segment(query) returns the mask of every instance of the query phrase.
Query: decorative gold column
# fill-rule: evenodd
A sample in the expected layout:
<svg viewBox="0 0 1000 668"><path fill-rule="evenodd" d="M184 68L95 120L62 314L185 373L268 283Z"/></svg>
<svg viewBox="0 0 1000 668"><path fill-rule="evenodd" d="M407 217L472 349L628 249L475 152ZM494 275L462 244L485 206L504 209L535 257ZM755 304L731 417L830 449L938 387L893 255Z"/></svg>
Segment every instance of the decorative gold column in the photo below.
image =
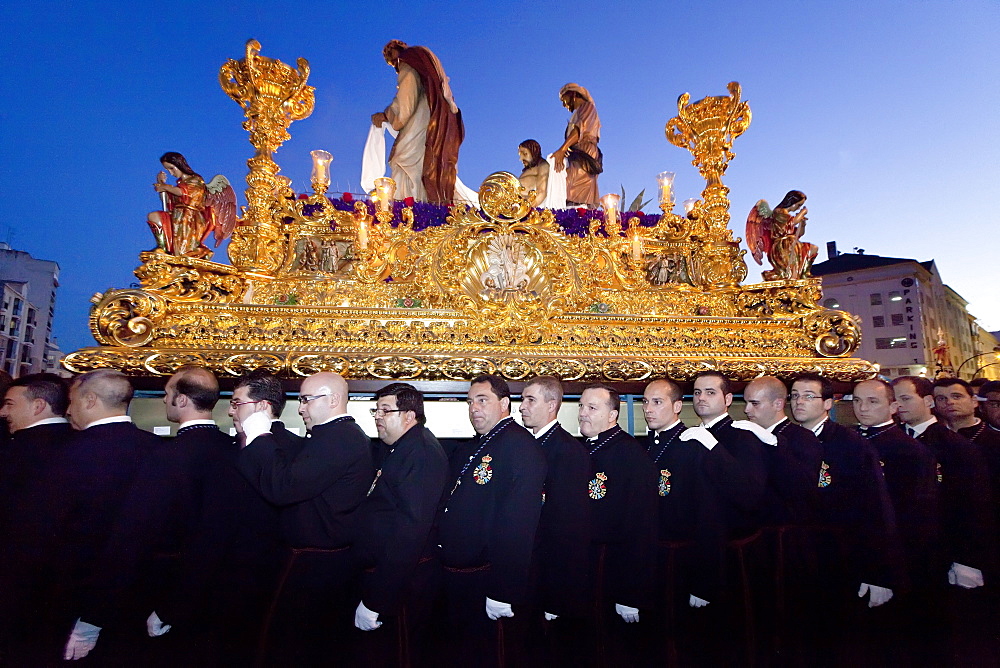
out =
<svg viewBox="0 0 1000 668"><path fill-rule="evenodd" d="M229 248L230 261L238 269L273 275L280 267L285 254L284 241L278 223L274 218L275 190L279 185L276 177L280 169L271 156L289 137L288 128L292 121L307 118L312 112L314 105L314 88L307 85L310 64L304 59L299 57L296 70L280 61L260 56L261 43L252 39L247 42L245 58L239 61L230 59L220 68L219 77L223 90L244 109L246 117L243 126L250 134L249 140L257 152L248 162L247 188L246 193L248 204L239 226L234 231Z"/></svg>
<svg viewBox="0 0 1000 668"><path fill-rule="evenodd" d="M668 141L691 152L694 156L692 163L707 182L702 195L703 199L692 234L702 239L706 245L705 262L713 264L713 270L705 272L711 277L706 286L715 288L737 287L748 273L742 257L746 252L739 249L739 239L735 240L728 226L730 218L729 211L728 188L722 184L721 178L734 154L731 149L734 140L747 129L751 121L751 112L748 104L741 100L741 88L737 82L730 82L727 86L730 96L708 97L690 104L690 94L684 93L678 98L678 115L667 122L665 130ZM720 270L727 265L731 268L727 271Z"/></svg>

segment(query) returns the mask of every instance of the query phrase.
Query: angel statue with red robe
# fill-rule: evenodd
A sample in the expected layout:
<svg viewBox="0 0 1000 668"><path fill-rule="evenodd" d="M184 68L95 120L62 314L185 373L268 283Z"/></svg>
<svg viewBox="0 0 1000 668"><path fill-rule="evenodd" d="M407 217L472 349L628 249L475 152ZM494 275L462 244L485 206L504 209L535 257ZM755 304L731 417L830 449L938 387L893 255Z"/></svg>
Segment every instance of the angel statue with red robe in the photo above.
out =
<svg viewBox="0 0 1000 668"><path fill-rule="evenodd" d="M780 203L772 210L766 200L759 200L749 213L746 225L747 244L755 261L760 265L765 253L774 268L761 273L765 281L783 280L796 280L808 277L812 265L818 254L818 247L814 244L801 241L805 228L807 209L804 205L807 196L800 191L794 190L788 192Z"/></svg>
<svg viewBox="0 0 1000 668"><path fill-rule="evenodd" d="M160 172L153 187L162 196L163 210L149 213L147 219L157 244L153 251L161 250L172 255L206 259L211 258L212 252L204 243L209 234L214 234L216 248L230 235L237 221L235 193L228 180L221 174L214 177L206 184L201 176L190 167L182 153L168 152L161 156L160 161L167 173ZM168 173L177 179L176 186L166 183Z"/></svg>

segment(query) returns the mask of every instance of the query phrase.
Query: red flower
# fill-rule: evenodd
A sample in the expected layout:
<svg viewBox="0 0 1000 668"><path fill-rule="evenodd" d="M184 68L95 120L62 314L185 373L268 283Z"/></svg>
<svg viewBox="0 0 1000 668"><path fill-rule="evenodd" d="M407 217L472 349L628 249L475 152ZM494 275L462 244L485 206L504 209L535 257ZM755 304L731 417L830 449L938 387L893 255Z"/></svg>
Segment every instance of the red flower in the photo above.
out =
<svg viewBox="0 0 1000 668"><path fill-rule="evenodd" d="M342 195L342 200L345 202L352 202L353 200L353 195L349 192L344 192Z"/></svg>
<svg viewBox="0 0 1000 668"><path fill-rule="evenodd" d="M577 208L577 213L582 216L586 214L588 210L587 208L579 207L581 208Z"/></svg>
<svg viewBox="0 0 1000 668"><path fill-rule="evenodd" d="M307 199L308 197L308 195L304 193L298 195L298 199L300 200Z"/></svg>
<svg viewBox="0 0 1000 668"><path fill-rule="evenodd" d="M404 202L405 206L409 207L413 207L415 204L415 199L412 197L405 197Z"/></svg>

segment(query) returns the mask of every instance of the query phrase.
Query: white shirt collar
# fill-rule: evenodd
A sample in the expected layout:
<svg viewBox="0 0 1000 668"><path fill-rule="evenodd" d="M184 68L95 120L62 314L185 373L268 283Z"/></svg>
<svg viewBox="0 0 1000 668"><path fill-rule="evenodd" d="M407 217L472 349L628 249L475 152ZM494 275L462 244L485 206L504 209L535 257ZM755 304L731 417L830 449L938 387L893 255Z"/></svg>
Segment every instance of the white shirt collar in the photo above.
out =
<svg viewBox="0 0 1000 668"><path fill-rule="evenodd" d="M35 422L28 426L23 428L22 430L31 428L37 426L52 424L67 424L68 420L64 417L53 417L49 418L45 418Z"/></svg>
<svg viewBox="0 0 1000 668"><path fill-rule="evenodd" d="M651 430L650 434L657 435L669 431L675 427L680 423L680 418L674 420L675 421L659 430Z"/></svg>
<svg viewBox="0 0 1000 668"><path fill-rule="evenodd" d="M936 423L937 421L936 417L932 416L929 420L914 426L909 427L915 432L915 436L918 436L924 433L925 430L932 424Z"/></svg>
<svg viewBox="0 0 1000 668"><path fill-rule="evenodd" d="M181 429L189 426L202 425L216 425L215 421L210 419L193 419L181 423L178 428Z"/></svg>
<svg viewBox="0 0 1000 668"><path fill-rule="evenodd" d="M727 417L728 417L728 413L724 413L714 418L708 422L702 421L701 426L708 428L710 428Z"/></svg>
<svg viewBox="0 0 1000 668"><path fill-rule="evenodd" d="M532 432L532 434L536 440L541 438L543 436L556 425L558 424L558 419L554 419L543 427L536 433Z"/></svg>
<svg viewBox="0 0 1000 668"><path fill-rule="evenodd" d="M339 418L346 417L350 417L350 414L345 412L340 414L334 415L330 417L326 420L321 423L317 423L312 425L313 429L314 427L323 425L333 421Z"/></svg>
<svg viewBox="0 0 1000 668"><path fill-rule="evenodd" d="M811 430L817 437L821 434L823 427L830 417L826 416L817 424Z"/></svg>
<svg viewBox="0 0 1000 668"><path fill-rule="evenodd" d="M103 418L93 421L87 425L84 429L88 429L92 427L106 424L119 423L132 423L132 417L125 415L121 415L119 416L114 416Z"/></svg>
<svg viewBox="0 0 1000 668"><path fill-rule="evenodd" d="M879 428L895 424L894 420L890 420L876 425L871 425L870 428Z"/></svg>

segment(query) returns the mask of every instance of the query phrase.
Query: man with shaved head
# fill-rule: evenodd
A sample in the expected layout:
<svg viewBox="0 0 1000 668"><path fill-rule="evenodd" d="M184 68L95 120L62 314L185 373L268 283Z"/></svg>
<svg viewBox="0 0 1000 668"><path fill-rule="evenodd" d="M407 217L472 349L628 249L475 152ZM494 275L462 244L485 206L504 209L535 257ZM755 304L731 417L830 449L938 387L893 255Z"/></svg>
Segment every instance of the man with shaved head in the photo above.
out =
<svg viewBox="0 0 1000 668"><path fill-rule="evenodd" d="M94 649L101 630L106 624L104 619L96 618L98 601L93 597L94 575L104 559L115 558L135 546L123 545L119 550L110 545L114 527L128 507L133 486L143 465L162 444L162 439L136 427L127 413L134 391L127 377L117 370L100 369L75 378L71 386L68 418L77 431L61 467L60 493L59 548L66 563L67 587L74 594L67 611L73 628L64 651L64 659L80 659ZM98 653L108 659L108 652L125 651L110 639Z"/></svg>
<svg viewBox="0 0 1000 668"><path fill-rule="evenodd" d="M744 389L745 413L748 419L778 437L778 445L768 453L768 491L765 498L764 523L769 526L806 525L814 522L819 503L816 478L822 462L822 446L817 437L808 430L791 422L785 414L787 388L781 380L772 376L764 376L751 381Z"/></svg>
<svg viewBox="0 0 1000 668"><path fill-rule="evenodd" d="M291 553L277 601L272 628L274 655L265 659L295 665L320 665L329 660L329 648L352 624L346 588L352 570L349 549L356 534L356 512L368 491L374 476L370 440L347 411L348 384L338 373L320 372L302 380L299 397L299 413L309 431L309 438L301 439L297 448L288 448L272 434L268 402L246 398L252 413L240 418L247 444L239 460L240 471L267 500L279 507L282 532Z"/></svg>

